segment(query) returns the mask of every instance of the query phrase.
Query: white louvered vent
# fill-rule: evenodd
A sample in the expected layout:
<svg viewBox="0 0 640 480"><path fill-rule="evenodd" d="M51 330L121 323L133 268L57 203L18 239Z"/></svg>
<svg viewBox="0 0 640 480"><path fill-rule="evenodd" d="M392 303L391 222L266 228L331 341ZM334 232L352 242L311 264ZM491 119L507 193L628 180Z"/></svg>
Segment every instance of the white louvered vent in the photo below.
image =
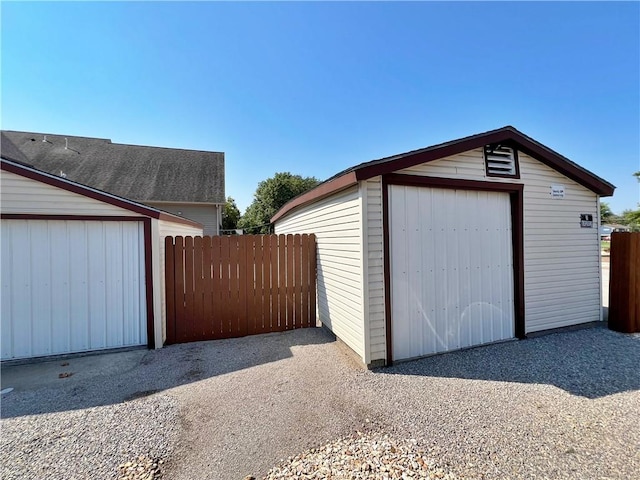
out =
<svg viewBox="0 0 640 480"><path fill-rule="evenodd" d="M485 158L487 175L504 176L517 176L517 168L516 164L517 160L515 151L513 148L500 145L487 145L485 148Z"/></svg>

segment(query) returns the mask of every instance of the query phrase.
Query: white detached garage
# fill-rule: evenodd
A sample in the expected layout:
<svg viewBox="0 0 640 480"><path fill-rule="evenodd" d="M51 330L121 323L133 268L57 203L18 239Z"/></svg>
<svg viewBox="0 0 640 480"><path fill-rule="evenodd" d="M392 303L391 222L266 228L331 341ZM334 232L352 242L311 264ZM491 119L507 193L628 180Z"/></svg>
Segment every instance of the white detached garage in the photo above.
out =
<svg viewBox="0 0 640 480"><path fill-rule="evenodd" d="M197 223L36 170L20 163L2 159L1 186L1 265L2 299L1 346L2 361L143 345L160 348L164 342L162 248L165 235L202 235L202 227Z"/></svg>
<svg viewBox="0 0 640 480"><path fill-rule="evenodd" d="M288 203L272 218L276 233L316 233L318 251L318 318L363 359L364 363L372 366L514 338L525 338L526 333L601 320L599 217L599 196L611 196L615 187L510 126L489 132L352 167Z"/></svg>

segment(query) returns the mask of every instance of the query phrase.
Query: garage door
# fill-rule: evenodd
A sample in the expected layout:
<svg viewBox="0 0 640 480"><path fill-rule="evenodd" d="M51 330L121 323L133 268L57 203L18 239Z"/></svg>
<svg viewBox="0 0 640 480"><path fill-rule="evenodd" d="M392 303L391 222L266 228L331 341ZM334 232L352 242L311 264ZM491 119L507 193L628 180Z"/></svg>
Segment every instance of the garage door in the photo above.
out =
<svg viewBox="0 0 640 480"><path fill-rule="evenodd" d="M389 194L392 335L392 354L395 361L497 341L514 337L514 293L510 198L508 193L473 191L390 185Z"/></svg>
<svg viewBox="0 0 640 480"><path fill-rule="evenodd" d="M144 268L144 235L142 221L120 221L2 220L1 239L2 318L1 329L2 360L17 359L147 344Z"/></svg>

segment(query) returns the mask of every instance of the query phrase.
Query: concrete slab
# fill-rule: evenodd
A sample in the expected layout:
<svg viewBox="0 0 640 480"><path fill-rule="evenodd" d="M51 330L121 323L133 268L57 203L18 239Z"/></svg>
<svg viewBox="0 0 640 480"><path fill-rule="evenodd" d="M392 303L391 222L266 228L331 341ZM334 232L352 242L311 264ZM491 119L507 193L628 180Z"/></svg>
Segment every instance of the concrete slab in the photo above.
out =
<svg viewBox="0 0 640 480"><path fill-rule="evenodd" d="M72 384L99 376L127 372L139 365L149 350L145 349L132 350L82 356L74 356L41 362L16 365L1 365L0 370L0 382L2 390L11 388L16 391L21 391L48 386L52 386L64 382L68 384Z"/></svg>

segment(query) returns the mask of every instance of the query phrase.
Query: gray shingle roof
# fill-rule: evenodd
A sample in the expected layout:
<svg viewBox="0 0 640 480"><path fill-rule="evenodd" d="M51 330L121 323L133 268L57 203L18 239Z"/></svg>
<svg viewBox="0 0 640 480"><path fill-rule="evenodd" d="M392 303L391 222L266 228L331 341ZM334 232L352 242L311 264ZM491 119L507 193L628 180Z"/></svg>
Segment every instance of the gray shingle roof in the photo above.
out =
<svg viewBox="0 0 640 480"><path fill-rule="evenodd" d="M70 180L123 197L142 202L162 201L169 202L188 202L225 203L224 166L224 153L120 144L114 143L107 139L11 131L3 131L0 145L2 156L17 161L29 164L38 169L56 175L63 174Z"/></svg>
<svg viewBox="0 0 640 480"><path fill-rule="evenodd" d="M27 163L30 161L28 159L12 141L7 136L4 131L0 131L0 153L2 158L20 163Z"/></svg>

